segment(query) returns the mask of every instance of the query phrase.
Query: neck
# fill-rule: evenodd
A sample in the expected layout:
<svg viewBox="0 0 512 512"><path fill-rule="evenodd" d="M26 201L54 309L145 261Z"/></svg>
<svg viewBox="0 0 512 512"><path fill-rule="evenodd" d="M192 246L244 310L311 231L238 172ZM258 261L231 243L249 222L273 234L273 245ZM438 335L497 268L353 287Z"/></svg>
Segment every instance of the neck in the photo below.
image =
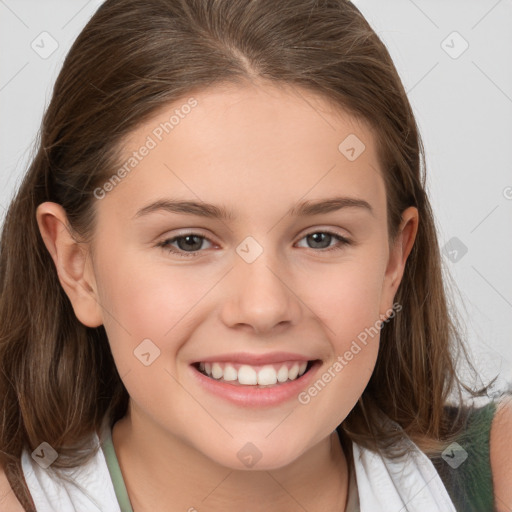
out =
<svg viewBox="0 0 512 512"><path fill-rule="evenodd" d="M134 512L147 512L157 510L164 512L207 510L211 512L224 512L228 510L243 510L249 504L267 512L295 512L302 509L311 512L330 510L345 510L348 491L348 467L346 457L336 431L287 466L273 470L235 470L221 466L186 444L153 426L142 424L138 418L129 413L115 424L112 430L112 440Z"/></svg>

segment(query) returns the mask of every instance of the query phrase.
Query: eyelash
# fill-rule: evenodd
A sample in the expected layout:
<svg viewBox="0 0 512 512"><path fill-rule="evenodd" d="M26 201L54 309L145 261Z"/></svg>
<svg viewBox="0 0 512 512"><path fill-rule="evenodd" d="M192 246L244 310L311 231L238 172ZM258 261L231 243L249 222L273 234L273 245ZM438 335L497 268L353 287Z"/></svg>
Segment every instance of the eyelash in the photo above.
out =
<svg viewBox="0 0 512 512"><path fill-rule="evenodd" d="M180 239L185 238L188 236L193 236L212 242L208 238L198 233L193 232L189 232L163 241L158 243L157 246L162 248L170 253L175 254L181 257L187 258L199 256L202 251L200 250L192 252L188 252L171 248L170 244ZM353 242L347 238L330 231L313 231L305 234L300 240L301 240L313 234L319 234L317 233L327 234L338 240L341 245L336 245L329 248L316 250L313 248L308 248L314 251L323 253L327 252L340 250L349 245L352 245Z"/></svg>

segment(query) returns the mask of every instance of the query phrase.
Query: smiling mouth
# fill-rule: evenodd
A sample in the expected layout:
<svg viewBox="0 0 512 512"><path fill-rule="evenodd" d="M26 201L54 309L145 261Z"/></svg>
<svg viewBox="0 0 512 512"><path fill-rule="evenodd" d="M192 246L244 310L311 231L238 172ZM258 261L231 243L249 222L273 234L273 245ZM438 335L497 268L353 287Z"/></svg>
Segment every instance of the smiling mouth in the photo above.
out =
<svg viewBox="0 0 512 512"><path fill-rule="evenodd" d="M318 360L312 361L291 361L262 365L252 365L235 363L217 362L200 362L192 365L197 371L209 378L220 382L224 382L236 386L251 386L256 388L273 387L297 380L307 373Z"/></svg>

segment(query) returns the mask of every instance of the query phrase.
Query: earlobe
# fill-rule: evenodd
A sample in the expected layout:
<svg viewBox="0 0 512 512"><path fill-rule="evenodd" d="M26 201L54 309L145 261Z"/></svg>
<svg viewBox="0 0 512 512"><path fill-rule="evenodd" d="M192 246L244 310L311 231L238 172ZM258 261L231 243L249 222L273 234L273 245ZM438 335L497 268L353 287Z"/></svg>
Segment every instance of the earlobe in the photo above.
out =
<svg viewBox="0 0 512 512"><path fill-rule="evenodd" d="M74 237L69 226L65 210L58 203L46 202L38 206L36 214L38 226L44 243L54 262L60 283L69 299L73 307L75 314L80 322L89 327L97 327L103 323L101 311L96 294L94 274L90 265L88 265L87 248Z"/></svg>

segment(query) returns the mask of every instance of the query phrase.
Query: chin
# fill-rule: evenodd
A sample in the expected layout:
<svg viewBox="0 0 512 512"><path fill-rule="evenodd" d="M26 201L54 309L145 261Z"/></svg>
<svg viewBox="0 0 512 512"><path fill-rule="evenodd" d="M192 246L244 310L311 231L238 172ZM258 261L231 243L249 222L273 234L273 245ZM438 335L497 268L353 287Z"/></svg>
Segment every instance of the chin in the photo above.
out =
<svg viewBox="0 0 512 512"><path fill-rule="evenodd" d="M246 440L239 442L234 441L233 443L237 447L226 447L221 453L217 452L213 453L203 453L215 463L233 470L256 471L261 471L276 470L287 466L295 461L303 452L304 448L296 446L287 441L278 438L277 442L270 442L262 438L261 442L256 441L252 442ZM287 450L283 451L283 444Z"/></svg>

